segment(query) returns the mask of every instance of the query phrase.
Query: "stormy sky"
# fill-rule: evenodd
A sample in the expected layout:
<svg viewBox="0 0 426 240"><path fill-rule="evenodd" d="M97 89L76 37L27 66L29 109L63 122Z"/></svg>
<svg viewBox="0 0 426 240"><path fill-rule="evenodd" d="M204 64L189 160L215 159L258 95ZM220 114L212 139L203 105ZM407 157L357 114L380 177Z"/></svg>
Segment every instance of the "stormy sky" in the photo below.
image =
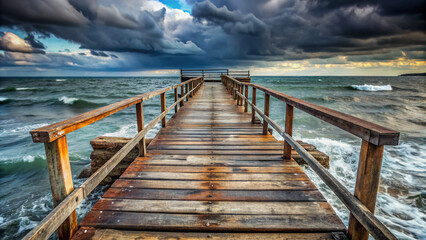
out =
<svg viewBox="0 0 426 240"><path fill-rule="evenodd" d="M202 1L192 0L127 0L123 1L101 0L0 0L1 21L0 32L0 76L23 75L27 76L90 75L166 75L177 74L176 68L216 68L249 69L256 75L393 75L410 72L426 72L426 2L422 0L377 0L373 1L333 0L206 0Z"/></svg>

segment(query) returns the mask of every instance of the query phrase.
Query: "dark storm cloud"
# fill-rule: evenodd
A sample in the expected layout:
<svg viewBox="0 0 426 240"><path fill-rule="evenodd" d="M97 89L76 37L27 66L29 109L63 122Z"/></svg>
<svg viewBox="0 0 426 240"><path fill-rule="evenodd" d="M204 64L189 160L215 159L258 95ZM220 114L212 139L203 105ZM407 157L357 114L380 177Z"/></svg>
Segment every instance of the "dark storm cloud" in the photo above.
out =
<svg viewBox="0 0 426 240"><path fill-rule="evenodd" d="M102 51L96 51L92 50L90 51L91 55L96 56L104 57L108 57L109 55Z"/></svg>
<svg viewBox="0 0 426 240"><path fill-rule="evenodd" d="M163 25L165 12L164 8L157 11L150 11L140 10L140 4L136 1L110 2L104 1L105 6L96 1L75 1L37 0L25 0L15 1L1 0L1 19L4 25L19 27L26 31L39 32L46 35L52 34L58 37L80 44L81 48L105 51L176 54L186 54L202 52L193 42L183 42L165 34Z"/></svg>
<svg viewBox="0 0 426 240"><path fill-rule="evenodd" d="M293 0L283 1L261 0L186 0L192 7L192 16L163 7L149 7L155 2L130 0L123 1L71 0L23 0L15 1L0 0L2 25L22 29L28 33L27 41L36 49L44 48L34 36L47 36L52 35L79 44L81 49L89 49L94 57L110 56L113 61L123 60L115 67L132 68L192 67L235 66L250 66L259 61L273 61L332 58L339 56L359 56L359 59L394 59L400 56L400 49L406 48L405 55L421 59L425 49L416 51L412 48L424 46L426 39L425 0L398 1L394 0L385 1L325 0ZM125 57L128 63L123 63Z"/></svg>
<svg viewBox="0 0 426 240"><path fill-rule="evenodd" d="M240 34L246 34L256 36L258 36L266 32L266 25L260 20L250 13L245 15L238 11L231 11L225 6L219 8L214 5L208 1L203 1L205 2L195 3L193 9L192 14L195 18L200 19L204 19L208 21L221 26L226 33L231 34L235 33Z"/></svg>
<svg viewBox="0 0 426 240"><path fill-rule="evenodd" d="M45 45L41 42L39 40L35 39L34 35L31 33L29 33L27 37L25 39L32 47L42 49L46 49Z"/></svg>

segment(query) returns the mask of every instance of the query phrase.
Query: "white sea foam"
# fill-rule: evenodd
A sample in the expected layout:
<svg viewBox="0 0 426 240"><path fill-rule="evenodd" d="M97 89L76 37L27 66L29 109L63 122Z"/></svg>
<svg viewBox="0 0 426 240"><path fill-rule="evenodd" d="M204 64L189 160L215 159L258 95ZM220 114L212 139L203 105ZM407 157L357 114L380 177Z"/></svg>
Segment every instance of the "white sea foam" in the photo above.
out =
<svg viewBox="0 0 426 240"><path fill-rule="evenodd" d="M371 85L365 84L363 85L351 85L352 88L363 91L392 91L392 86L390 84L386 85Z"/></svg>
<svg viewBox="0 0 426 240"><path fill-rule="evenodd" d="M30 88L24 87L22 88L16 88L17 91L26 91L37 90L40 88Z"/></svg>
<svg viewBox="0 0 426 240"><path fill-rule="evenodd" d="M67 80L68 79L56 79L56 82L63 82Z"/></svg>
<svg viewBox="0 0 426 240"><path fill-rule="evenodd" d="M117 131L104 134L103 134L104 136L117 137L134 137L137 132L136 123L132 124L125 125L120 127Z"/></svg>
<svg viewBox="0 0 426 240"><path fill-rule="evenodd" d="M132 124L130 124L122 126L116 131L108 133L103 134L104 136L117 137L124 137L133 138L136 134L137 132L136 123ZM148 138L154 138L159 130L161 129L161 125L162 124L158 123L150 130L148 132L146 136Z"/></svg>
<svg viewBox="0 0 426 240"><path fill-rule="evenodd" d="M33 162L35 160L35 156L29 155L27 155L23 157L23 161L26 162Z"/></svg>
<svg viewBox="0 0 426 240"><path fill-rule="evenodd" d="M7 99L9 98L4 97L0 97L0 102L4 102L10 99Z"/></svg>
<svg viewBox="0 0 426 240"><path fill-rule="evenodd" d="M0 137L1 137L18 134L20 135L23 134L28 134L29 131L42 127L48 125L48 123L38 123L40 124L35 124L18 127L13 128L7 127L3 128L5 129L0 130Z"/></svg>
<svg viewBox="0 0 426 240"><path fill-rule="evenodd" d="M60 101L61 101L66 104L72 104L76 101L80 99L76 98L75 98L63 96L57 99Z"/></svg>

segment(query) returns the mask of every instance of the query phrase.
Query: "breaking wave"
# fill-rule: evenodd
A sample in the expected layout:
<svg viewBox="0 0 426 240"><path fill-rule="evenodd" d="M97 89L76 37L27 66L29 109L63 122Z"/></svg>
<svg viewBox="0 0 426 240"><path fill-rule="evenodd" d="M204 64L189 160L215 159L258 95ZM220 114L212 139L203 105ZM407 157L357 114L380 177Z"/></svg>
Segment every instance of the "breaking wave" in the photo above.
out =
<svg viewBox="0 0 426 240"><path fill-rule="evenodd" d="M371 85L365 84L363 85L351 85L351 88L362 91L392 91L392 86L390 84L386 85Z"/></svg>
<svg viewBox="0 0 426 240"><path fill-rule="evenodd" d="M57 99L64 104L76 106L83 107L97 106L101 104L97 103L84 100L78 98L63 96Z"/></svg>

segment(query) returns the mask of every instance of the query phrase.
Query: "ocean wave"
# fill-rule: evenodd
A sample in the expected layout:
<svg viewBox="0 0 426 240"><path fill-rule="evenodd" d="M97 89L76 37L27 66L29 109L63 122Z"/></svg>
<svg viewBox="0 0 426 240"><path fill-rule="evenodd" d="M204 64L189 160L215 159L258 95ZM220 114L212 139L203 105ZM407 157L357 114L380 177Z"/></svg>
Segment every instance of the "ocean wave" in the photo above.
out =
<svg viewBox="0 0 426 240"><path fill-rule="evenodd" d="M63 82L67 81L67 79L56 79L56 82Z"/></svg>
<svg viewBox="0 0 426 240"><path fill-rule="evenodd" d="M1 92L5 92L22 91L36 91L41 90L40 88L32 87L22 87L18 88L14 87L7 87L9 88L4 88L0 89Z"/></svg>
<svg viewBox="0 0 426 240"><path fill-rule="evenodd" d="M351 85L351 88L362 91L392 91L392 86L390 84L386 85L371 85L365 84L363 85Z"/></svg>
<svg viewBox="0 0 426 240"><path fill-rule="evenodd" d="M101 104L97 103L84 100L78 98L63 96L57 99L64 104L71 105L79 107L84 107L97 106Z"/></svg>
<svg viewBox="0 0 426 240"><path fill-rule="evenodd" d="M75 104L73 103L79 100L78 98L75 98L63 96L57 99L65 104Z"/></svg>
<svg viewBox="0 0 426 240"><path fill-rule="evenodd" d="M0 104L10 102L11 100L11 99L4 97L0 97Z"/></svg>

